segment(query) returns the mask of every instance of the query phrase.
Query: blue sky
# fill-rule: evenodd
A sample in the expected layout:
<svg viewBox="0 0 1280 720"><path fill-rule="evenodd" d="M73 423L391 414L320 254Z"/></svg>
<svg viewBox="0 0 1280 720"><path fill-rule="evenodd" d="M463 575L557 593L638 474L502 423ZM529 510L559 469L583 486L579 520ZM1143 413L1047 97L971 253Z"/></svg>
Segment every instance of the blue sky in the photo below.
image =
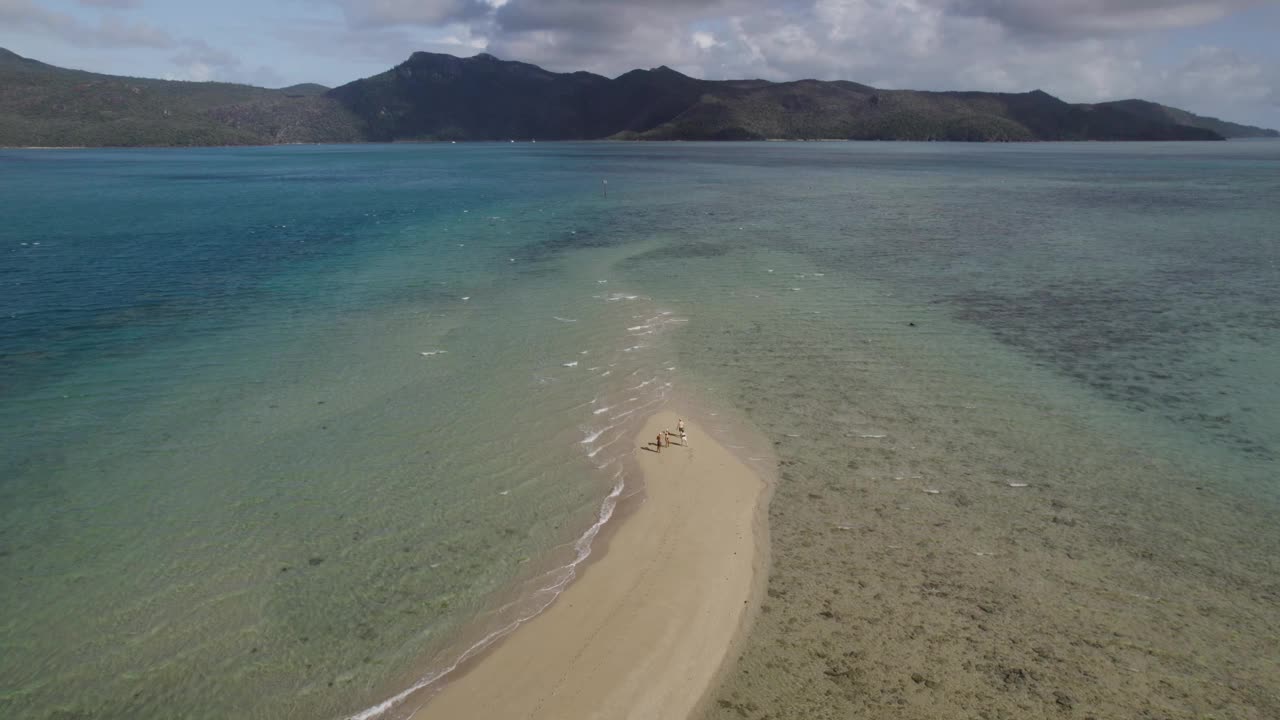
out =
<svg viewBox="0 0 1280 720"><path fill-rule="evenodd" d="M633 68L666 65L695 76L719 79L736 77L848 79L882 87L1022 91L1039 88L1073 102L1141 97L1237 121L1280 126L1280 3L1251 0L683 0L222 0L214 2L143 0L0 0L0 46L47 63L116 74L191 80L225 80L272 86L309 82L336 85L385 70L418 49L466 56L484 51L562 71L584 69L612 76Z"/></svg>

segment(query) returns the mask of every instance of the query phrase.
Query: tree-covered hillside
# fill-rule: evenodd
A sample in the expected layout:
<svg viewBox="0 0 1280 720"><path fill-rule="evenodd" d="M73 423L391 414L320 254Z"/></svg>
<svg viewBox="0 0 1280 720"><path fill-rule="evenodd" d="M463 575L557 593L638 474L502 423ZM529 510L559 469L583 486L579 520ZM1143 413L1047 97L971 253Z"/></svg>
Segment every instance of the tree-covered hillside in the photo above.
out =
<svg viewBox="0 0 1280 720"><path fill-rule="evenodd" d="M363 139L356 128L356 120L338 102L324 96L319 86L273 90L229 83L171 81L113 76L55 67L0 49L0 146L130 146L149 145L178 146L353 141Z"/></svg>
<svg viewBox="0 0 1280 720"><path fill-rule="evenodd" d="M1144 117L1157 121L1171 122L1183 125L1207 129L1227 138L1240 138L1263 137L1280 138L1280 131L1224 121L1217 118L1200 116L1187 111L1143 100L1125 100L1099 104L1099 107L1113 107L1126 113Z"/></svg>
<svg viewBox="0 0 1280 720"><path fill-rule="evenodd" d="M388 71L332 89L308 83L275 90L227 83L173 81L120 77L55 67L0 49L0 146L170 146L381 141L634 139L651 140L731 140L800 139L995 141L1076 140L1204 140L1277 134L1269 130L1239 125L1140 100L1071 105L1046 93L933 92L878 89L852 82L807 80L779 83L760 80L704 81L665 68L634 70L613 79L585 72L559 73L482 54L469 58L419 52Z"/></svg>

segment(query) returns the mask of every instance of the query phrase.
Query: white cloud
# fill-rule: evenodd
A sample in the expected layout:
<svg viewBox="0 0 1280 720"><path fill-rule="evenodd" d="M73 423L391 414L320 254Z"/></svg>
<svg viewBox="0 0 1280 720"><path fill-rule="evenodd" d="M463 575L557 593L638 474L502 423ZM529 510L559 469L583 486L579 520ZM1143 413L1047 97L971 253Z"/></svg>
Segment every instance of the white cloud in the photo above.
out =
<svg viewBox="0 0 1280 720"><path fill-rule="evenodd" d="M214 68L218 68L226 70L238 68L241 64L240 59L228 51L214 47L201 40L190 40L185 43L177 54L172 57L172 61L180 66L199 67L206 73L212 73Z"/></svg>
<svg viewBox="0 0 1280 720"><path fill-rule="evenodd" d="M1215 115L1227 120L1246 121L1253 114L1271 113L1269 119L1264 117L1254 121L1280 127L1280 64L1267 64L1243 56L1233 50L1217 47L1203 46L1194 50L1186 61L1175 67L1161 72L1156 83L1146 89L1150 99L1203 114Z"/></svg>
<svg viewBox="0 0 1280 720"><path fill-rule="evenodd" d="M213 79L213 68L207 64L199 62L193 62L187 64L178 72L170 74L167 79L192 81L197 82L205 82Z"/></svg>
<svg viewBox="0 0 1280 720"><path fill-rule="evenodd" d="M1145 31L1201 25L1221 18L1234 11L1263 4L1261 0L955 0L946 4L957 13L985 17L1016 31L1053 34Z"/></svg>
<svg viewBox="0 0 1280 720"><path fill-rule="evenodd" d="M78 0L79 4L91 7L107 7L121 9L137 7L142 4L142 0Z"/></svg>
<svg viewBox="0 0 1280 720"><path fill-rule="evenodd" d="M49 10L28 0L0 0L0 23L10 29L41 33L81 47L109 47L113 48L134 47L167 48L175 44L174 38L160 27L144 22L132 22L115 13L103 15L96 24L88 22L66 13Z"/></svg>
<svg viewBox="0 0 1280 720"><path fill-rule="evenodd" d="M708 50L724 44L717 40L715 36L708 32L696 31L691 34L691 39L694 45L701 50Z"/></svg>
<svg viewBox="0 0 1280 720"><path fill-rule="evenodd" d="M1233 108L1273 99L1274 74L1249 70L1247 61L1201 60L1178 70L1152 60L1162 30L1197 26L1258 4L1259 0L788 0L449 0L327 0L339 4L347 19L345 48L369 48L390 65L417 49L466 54L483 49L500 57L535 63L556 71L586 70L608 75L664 64L691 75L716 79L751 77L779 80L806 78L846 79L882 87L1022 91L1039 88L1070 101L1085 102L1136 96L1198 98L1191 85L1213 86L1213 96Z"/></svg>
<svg viewBox="0 0 1280 720"><path fill-rule="evenodd" d="M282 76L273 68L263 65L252 66L244 62L241 57L225 49L213 46L199 39L190 39L182 42L180 49L170 60L178 69L168 75L169 79L197 81L212 81L240 83L266 87L278 87L286 84Z"/></svg>
<svg viewBox="0 0 1280 720"><path fill-rule="evenodd" d="M1280 125L1280 69L1261 60L1219 46L1190 50L1174 60L1161 45L1169 28L1191 28L1258 4L1256 0L352 0L350 0L308 0L339 9L338 18L297 17L273 33L300 58L324 58L324 63L295 62L296 72L325 66L327 77L291 77L338 83L390 67L417 50L467 55L482 51L560 71L588 70L612 77L632 69L667 65L691 75L705 78L846 79L886 88L965 89L1019 92L1039 88L1073 102L1142 97L1225 117ZM242 57L199 41L186 40L120 12L105 9L84 19L25 0L0 0L0 26L13 32L60 39L73 46L88 48L164 48L185 77L258 81L273 74L244 48ZM78 0L83 4L105 8L137 6L137 0Z"/></svg>
<svg viewBox="0 0 1280 720"><path fill-rule="evenodd" d="M1169 79L1170 91L1189 97L1220 95L1224 88L1230 88L1234 96L1250 100L1275 102L1280 100L1278 93L1276 67L1268 68L1259 63L1248 60L1236 52L1225 48L1203 46L1198 48L1186 62L1172 72Z"/></svg>
<svg viewBox="0 0 1280 720"><path fill-rule="evenodd" d="M372 28L381 28L410 25L433 26L464 20L476 19L507 3L482 0L332 0L343 12L349 23L355 27Z"/></svg>

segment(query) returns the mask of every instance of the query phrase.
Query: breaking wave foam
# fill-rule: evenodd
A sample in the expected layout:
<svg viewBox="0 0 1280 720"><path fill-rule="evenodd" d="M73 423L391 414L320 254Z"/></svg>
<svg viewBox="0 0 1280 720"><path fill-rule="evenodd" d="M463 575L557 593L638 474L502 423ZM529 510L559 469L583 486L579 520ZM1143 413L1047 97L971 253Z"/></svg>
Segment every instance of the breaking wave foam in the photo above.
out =
<svg viewBox="0 0 1280 720"><path fill-rule="evenodd" d="M468 648L446 667L428 674L406 689L382 702L347 717L346 720L371 720L396 707L411 695L431 686L452 672L460 665L546 610L576 576L576 568L591 556L593 540L611 518L625 485L625 471L620 467L614 476L615 482L610 492L603 500L594 523L574 542L575 556L572 561L545 574L548 583L537 589L532 596L536 601L533 609L486 635Z"/></svg>

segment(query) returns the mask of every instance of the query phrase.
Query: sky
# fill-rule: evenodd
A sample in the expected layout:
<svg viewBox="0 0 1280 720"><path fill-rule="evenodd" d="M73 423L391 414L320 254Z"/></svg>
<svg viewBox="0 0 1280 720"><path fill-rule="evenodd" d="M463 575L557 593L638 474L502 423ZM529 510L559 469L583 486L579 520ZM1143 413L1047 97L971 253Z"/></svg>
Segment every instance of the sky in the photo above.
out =
<svg viewBox="0 0 1280 720"><path fill-rule="evenodd" d="M468 56L482 52L559 71L586 70L612 77L632 69L665 65L701 79L847 79L882 88L1019 92L1040 89L1073 103L1139 97L1234 121L1280 128L1280 0L208 0L0 0L0 47L51 64L113 74L188 80L222 80L277 87L309 81L334 86L384 71L418 50Z"/></svg>

